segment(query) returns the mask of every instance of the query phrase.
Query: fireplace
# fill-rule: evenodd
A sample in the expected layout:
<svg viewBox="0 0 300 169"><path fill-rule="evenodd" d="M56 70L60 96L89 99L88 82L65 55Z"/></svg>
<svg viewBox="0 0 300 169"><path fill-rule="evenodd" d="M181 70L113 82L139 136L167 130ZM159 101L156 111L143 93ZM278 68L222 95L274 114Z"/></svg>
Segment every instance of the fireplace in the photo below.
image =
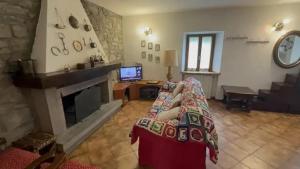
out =
<svg viewBox="0 0 300 169"><path fill-rule="evenodd" d="M63 149L67 152L71 151L115 113L121 106L122 102L112 100L112 83L110 71L118 68L121 64L112 64L83 70L75 70L71 72L58 72L47 74L40 74L34 77L32 76L21 76L15 77L14 81L15 85L23 88L27 88L26 92L33 108L36 121L37 130L52 133L57 137L57 142L63 145Z"/></svg>
<svg viewBox="0 0 300 169"><path fill-rule="evenodd" d="M67 128L68 128L80 122L100 108L101 104L101 89L99 85L94 86L69 95L62 97L63 108L64 110Z"/></svg>

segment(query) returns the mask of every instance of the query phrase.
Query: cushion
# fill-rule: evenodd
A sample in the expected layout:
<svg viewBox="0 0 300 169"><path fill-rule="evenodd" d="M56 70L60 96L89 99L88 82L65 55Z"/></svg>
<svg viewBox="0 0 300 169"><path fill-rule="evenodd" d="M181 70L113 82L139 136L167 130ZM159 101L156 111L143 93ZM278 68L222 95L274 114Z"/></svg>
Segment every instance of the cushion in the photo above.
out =
<svg viewBox="0 0 300 169"><path fill-rule="evenodd" d="M172 93L166 92L160 92L158 97L155 102L154 102L150 111L152 113L160 113L158 112L169 110L171 107L172 109L172 102L174 98L173 97Z"/></svg>
<svg viewBox="0 0 300 169"><path fill-rule="evenodd" d="M181 105L182 98L182 94L180 92L176 97L172 99L172 104L171 108L176 107Z"/></svg>
<svg viewBox="0 0 300 169"><path fill-rule="evenodd" d="M164 83L162 87L162 90L165 91L169 92L173 92L177 85L177 83L172 82L168 81Z"/></svg>
<svg viewBox="0 0 300 169"><path fill-rule="evenodd" d="M27 166L33 161L39 157L39 155L26 151L20 149L12 148L8 148L8 149L0 153L0 169L23 169Z"/></svg>
<svg viewBox="0 0 300 169"><path fill-rule="evenodd" d="M176 107L174 108L173 108L167 111L163 111L158 114L157 119L160 120L172 120L177 118L180 112L180 107Z"/></svg>
<svg viewBox="0 0 300 169"><path fill-rule="evenodd" d="M2 152L0 152L0 169L23 169L30 164L31 164L31 162L40 157L39 156L39 155L30 152L15 148L9 148ZM68 161L64 163L60 169L99 169L99 168L82 165L76 162L70 161ZM44 164L42 164L41 167L43 169L47 168L50 165L46 163Z"/></svg>
<svg viewBox="0 0 300 169"><path fill-rule="evenodd" d="M175 97L182 91L184 87L184 83L182 82L183 81L179 82L173 92L173 97Z"/></svg>

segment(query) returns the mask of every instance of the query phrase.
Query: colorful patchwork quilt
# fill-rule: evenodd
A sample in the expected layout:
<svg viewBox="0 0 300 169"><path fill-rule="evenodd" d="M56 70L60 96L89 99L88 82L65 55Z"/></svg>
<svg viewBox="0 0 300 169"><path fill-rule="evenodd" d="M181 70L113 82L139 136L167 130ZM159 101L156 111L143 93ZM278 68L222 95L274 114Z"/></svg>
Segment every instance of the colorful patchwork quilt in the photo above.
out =
<svg viewBox="0 0 300 169"><path fill-rule="evenodd" d="M200 82L193 78L188 78L182 82L184 82L184 88L182 92L182 99L181 103L180 114L177 120L167 121L159 121L155 119L155 116L162 111L169 110L172 106L171 104L173 97L171 93L177 85L172 84L172 89L170 89L170 85L169 81L165 86L168 86L168 88L162 89L157 99L154 103L150 112L149 116L138 120L135 126L146 130L154 134L174 141L181 142L187 144L191 143L192 144L199 143L200 146L204 144L208 147L210 154L210 159L215 163L217 162L218 148L218 138L214 124L212 115L209 111L208 104L203 90Z"/></svg>
<svg viewBox="0 0 300 169"><path fill-rule="evenodd" d="M155 115L158 114L163 111L169 110L172 106L172 102L173 98L172 93L168 92L160 92L150 111L150 113L154 113Z"/></svg>

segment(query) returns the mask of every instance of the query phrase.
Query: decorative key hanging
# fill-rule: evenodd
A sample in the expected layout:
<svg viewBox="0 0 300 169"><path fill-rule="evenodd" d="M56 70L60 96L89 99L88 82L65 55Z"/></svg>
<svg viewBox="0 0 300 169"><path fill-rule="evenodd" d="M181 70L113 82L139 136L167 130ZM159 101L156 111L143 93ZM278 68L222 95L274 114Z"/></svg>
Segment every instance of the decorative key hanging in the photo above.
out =
<svg viewBox="0 0 300 169"><path fill-rule="evenodd" d="M69 53L69 51L66 47L64 39L65 39L65 35L63 33L59 32L58 35L58 36L62 43L63 47L62 51L64 55L68 55Z"/></svg>

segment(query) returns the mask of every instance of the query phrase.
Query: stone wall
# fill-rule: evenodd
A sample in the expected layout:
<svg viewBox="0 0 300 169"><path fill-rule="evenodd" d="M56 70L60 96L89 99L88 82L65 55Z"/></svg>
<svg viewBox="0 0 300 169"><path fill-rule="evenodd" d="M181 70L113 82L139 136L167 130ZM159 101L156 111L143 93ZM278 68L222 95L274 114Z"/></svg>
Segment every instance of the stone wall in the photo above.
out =
<svg viewBox="0 0 300 169"><path fill-rule="evenodd" d="M33 129L34 125L34 122L31 111L28 106L24 97L20 90L13 85L9 76L5 71L8 62L20 58L29 58L30 56L35 34L36 27L40 8L40 0L0 0L0 72L0 137L5 137L10 142L19 138Z"/></svg>
<svg viewBox="0 0 300 169"><path fill-rule="evenodd" d="M9 74L5 73L8 63L6 62L15 60L19 58L30 58L36 30L40 8L40 0L0 0L0 80L0 137L5 137L9 143L21 137L34 129L34 120L30 109L20 89L16 88L12 83ZM123 61L123 42L122 21L122 17L106 9L96 5L86 0L82 0L83 5L92 23L98 37L110 61Z"/></svg>
<svg viewBox="0 0 300 169"><path fill-rule="evenodd" d="M119 15L113 12L86 0L81 0L84 7L90 20L99 39L110 62L115 61L123 61L124 52L123 49L123 37L122 20L122 16Z"/></svg>

